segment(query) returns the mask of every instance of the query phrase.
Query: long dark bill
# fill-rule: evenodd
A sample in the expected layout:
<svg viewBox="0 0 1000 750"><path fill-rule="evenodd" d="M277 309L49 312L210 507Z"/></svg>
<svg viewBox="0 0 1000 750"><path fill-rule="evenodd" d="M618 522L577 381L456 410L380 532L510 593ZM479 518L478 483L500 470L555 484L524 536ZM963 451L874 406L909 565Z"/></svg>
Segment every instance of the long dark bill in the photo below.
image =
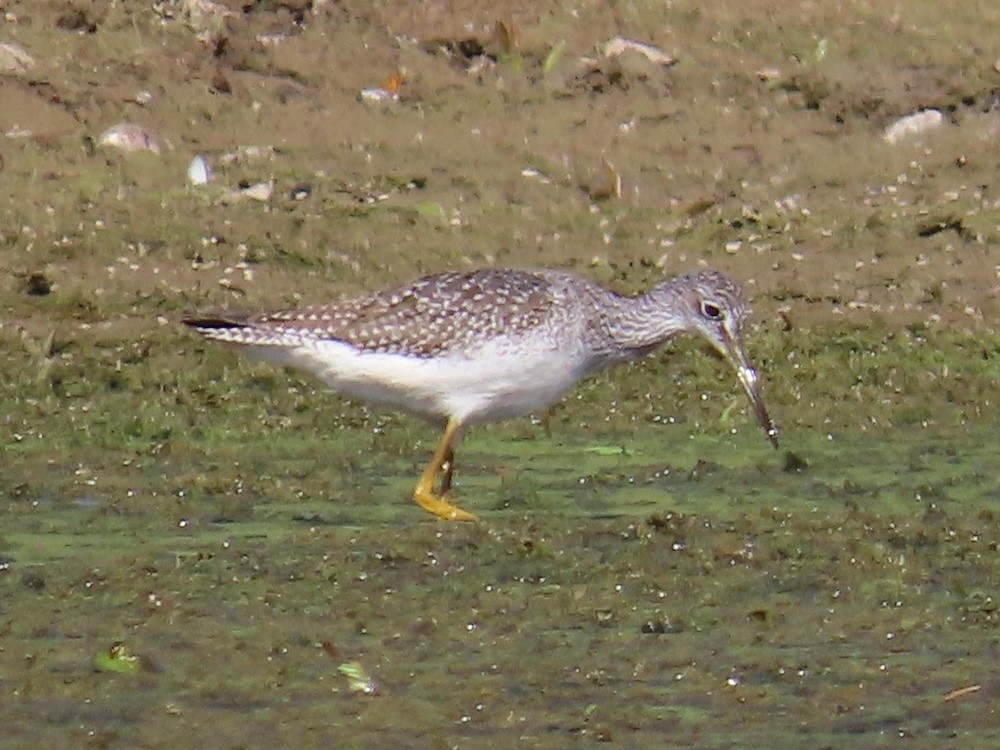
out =
<svg viewBox="0 0 1000 750"><path fill-rule="evenodd" d="M767 437L774 447L778 449L778 429L773 422L764 403L761 388L761 382L757 371L751 363L742 343L726 335L725 340L727 355L736 372L738 379L746 392L753 406L757 419L765 431Z"/></svg>

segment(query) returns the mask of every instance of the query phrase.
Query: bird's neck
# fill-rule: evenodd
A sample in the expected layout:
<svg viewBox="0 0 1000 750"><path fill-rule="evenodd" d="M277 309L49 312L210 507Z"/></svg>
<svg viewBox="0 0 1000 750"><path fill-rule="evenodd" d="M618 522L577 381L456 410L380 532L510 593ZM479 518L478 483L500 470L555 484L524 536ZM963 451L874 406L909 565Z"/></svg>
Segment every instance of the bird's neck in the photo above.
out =
<svg viewBox="0 0 1000 750"><path fill-rule="evenodd" d="M625 359L633 359L643 356L684 330L683 319L681 315L668 312L678 306L679 300L675 300L676 292L669 283L658 286L646 294L633 297L618 296L603 322L609 336L621 350Z"/></svg>

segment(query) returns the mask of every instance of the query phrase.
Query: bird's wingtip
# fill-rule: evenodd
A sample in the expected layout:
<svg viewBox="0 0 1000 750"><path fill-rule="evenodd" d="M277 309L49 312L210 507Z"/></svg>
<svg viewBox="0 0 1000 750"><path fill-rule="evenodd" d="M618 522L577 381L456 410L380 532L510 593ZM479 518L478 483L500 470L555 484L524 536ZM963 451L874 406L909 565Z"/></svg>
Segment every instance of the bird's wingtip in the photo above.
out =
<svg viewBox="0 0 1000 750"><path fill-rule="evenodd" d="M216 315L214 316L192 317L186 317L181 319L181 323L186 326L198 330L214 330L237 329L246 327L246 321L236 316L228 316Z"/></svg>

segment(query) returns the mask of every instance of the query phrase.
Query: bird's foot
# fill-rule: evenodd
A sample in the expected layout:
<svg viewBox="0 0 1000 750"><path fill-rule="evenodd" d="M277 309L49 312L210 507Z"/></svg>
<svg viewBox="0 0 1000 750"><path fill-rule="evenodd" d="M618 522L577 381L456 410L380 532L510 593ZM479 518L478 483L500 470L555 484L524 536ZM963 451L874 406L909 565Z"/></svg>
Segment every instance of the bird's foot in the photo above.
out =
<svg viewBox="0 0 1000 750"><path fill-rule="evenodd" d="M425 510L446 521L477 521L475 516L454 506L443 497L436 495L431 492L422 492L418 490L414 495L415 502Z"/></svg>

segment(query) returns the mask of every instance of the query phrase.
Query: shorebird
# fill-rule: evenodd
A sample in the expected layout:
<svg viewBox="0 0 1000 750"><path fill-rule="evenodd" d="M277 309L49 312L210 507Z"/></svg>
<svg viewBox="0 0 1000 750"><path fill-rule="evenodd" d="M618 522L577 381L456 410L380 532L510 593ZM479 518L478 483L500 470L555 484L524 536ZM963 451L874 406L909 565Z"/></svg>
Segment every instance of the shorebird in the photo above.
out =
<svg viewBox="0 0 1000 750"><path fill-rule="evenodd" d="M414 499L421 507L443 520L467 521L476 519L447 500L452 484L455 443L470 424L521 416L551 405L583 377L614 364L638 359L681 333L700 334L731 363L768 438L776 448L778 432L764 404L759 377L746 352L742 335L751 308L738 284L717 271L699 271L667 280L639 296L622 296L581 277L556 270L475 270L432 275L407 285L318 306L243 315L225 314L185 319L184 323L208 338L233 345L258 358L309 372L346 396L419 414L444 424L443 435L415 487Z"/></svg>

